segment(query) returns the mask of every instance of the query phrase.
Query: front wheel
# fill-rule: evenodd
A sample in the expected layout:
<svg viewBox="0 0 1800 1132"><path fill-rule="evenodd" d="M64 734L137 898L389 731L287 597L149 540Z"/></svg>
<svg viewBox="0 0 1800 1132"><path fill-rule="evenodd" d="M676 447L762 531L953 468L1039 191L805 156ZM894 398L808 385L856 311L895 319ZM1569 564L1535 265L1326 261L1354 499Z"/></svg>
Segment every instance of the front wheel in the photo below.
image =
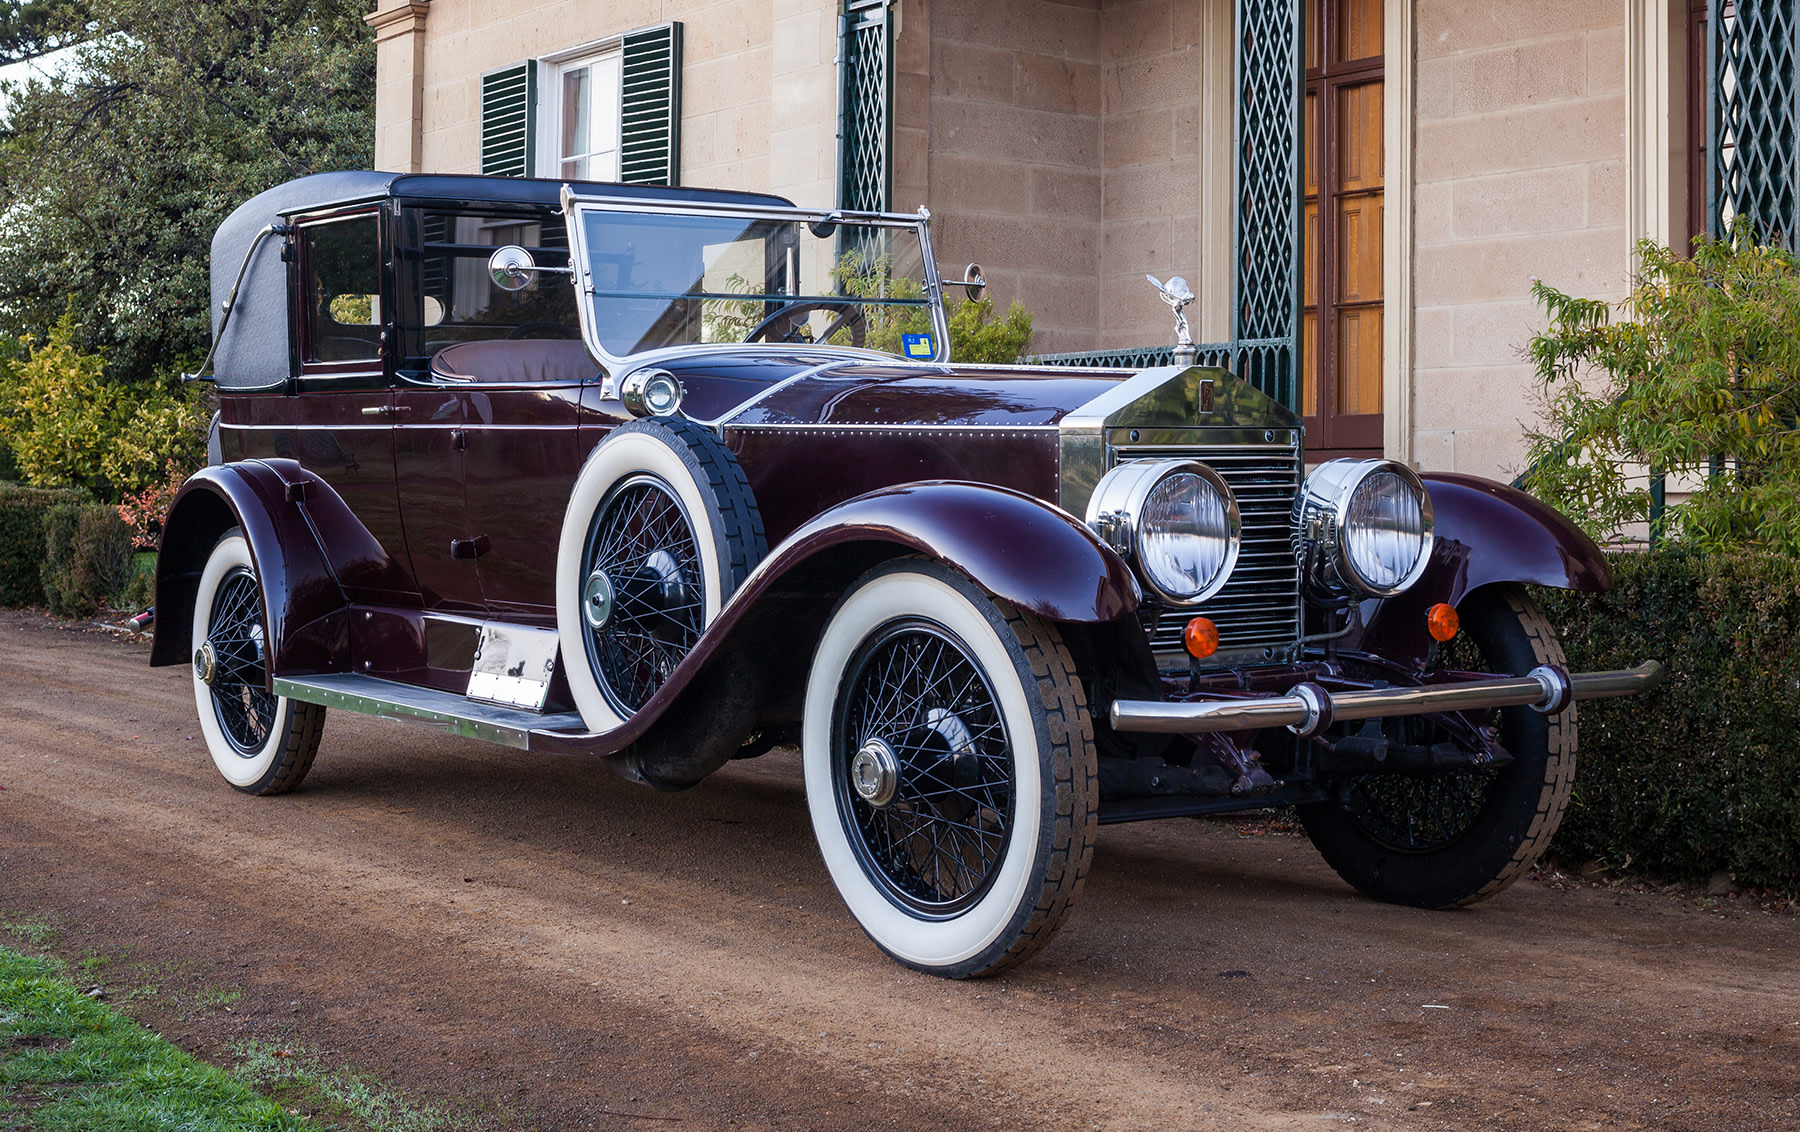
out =
<svg viewBox="0 0 1800 1132"><path fill-rule="evenodd" d="M803 749L808 804L816 837L832 879L858 922L879 948L903 964L934 975L958 978L991 974L1024 960L1046 945L1071 908L1090 866L1097 813L1097 757L1085 694L1056 627L1004 605L961 575L935 562L907 558L875 569L854 585L834 610L816 651L806 690Z"/></svg>
<svg viewBox="0 0 1800 1132"><path fill-rule="evenodd" d="M268 639L261 592L247 542L236 528L218 540L204 567L196 598L191 638L195 649L192 676L200 727L217 770L235 789L259 795L284 793L298 786L312 765L321 738L325 708L277 696L267 689Z"/></svg>
<svg viewBox="0 0 1800 1132"><path fill-rule="evenodd" d="M1362 776L1346 784L1340 800L1299 806L1299 818L1322 856L1344 879L1367 896L1393 903L1438 909L1469 904L1500 892L1532 867L1554 838L1570 796L1576 763L1576 719L1573 706L1551 717L1523 705L1499 711L1499 739L1514 760L1501 768L1419 777L1390 774ZM1465 598L1457 611L1467 639L1452 640L1452 667L1521 676L1541 664L1567 664L1552 625L1532 598L1515 586L1483 589Z"/></svg>

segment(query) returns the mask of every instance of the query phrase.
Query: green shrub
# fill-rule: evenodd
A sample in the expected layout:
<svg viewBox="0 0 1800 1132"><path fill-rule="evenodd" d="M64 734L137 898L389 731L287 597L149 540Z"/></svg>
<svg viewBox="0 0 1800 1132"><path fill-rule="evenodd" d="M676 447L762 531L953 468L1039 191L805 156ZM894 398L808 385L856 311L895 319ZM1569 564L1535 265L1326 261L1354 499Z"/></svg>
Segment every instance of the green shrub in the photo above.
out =
<svg viewBox="0 0 1800 1132"><path fill-rule="evenodd" d="M45 515L53 506L79 501L80 494L71 490L50 490L0 484L0 607L41 606L45 601L41 572L46 546Z"/></svg>
<svg viewBox="0 0 1800 1132"><path fill-rule="evenodd" d="M1573 297L1537 282L1532 291L1550 317L1550 326L1531 340L1528 349L1546 396L1546 427L1533 436L1525 486L1605 541L1617 540L1626 525L1650 520L1653 500L1643 469L1703 477L1702 486L1666 515L1672 532L1711 551L1758 545L1800 556L1800 309L1800 258L1780 248L1758 245L1747 225L1739 224L1724 240L1698 240L1691 260L1651 241L1639 243L1640 277L1616 318L1605 302Z"/></svg>
<svg viewBox="0 0 1800 1132"><path fill-rule="evenodd" d="M45 515L45 557L41 580L50 611L64 617L89 617L100 607L110 605L133 577L133 532L113 507L90 503L57 503Z"/></svg>
<svg viewBox="0 0 1800 1132"><path fill-rule="evenodd" d="M1561 633L1573 670L1611 669L1659 658L1670 672L1664 685L1645 696L1581 704L1579 720L1580 754L1573 803L1554 848L1565 861L1593 860L1662 876L1698 879L1725 868L1742 884L1800 891L1800 561L1763 551L1711 556L1680 547L1612 556L1616 588L1605 595L1550 591L1540 595Z"/></svg>
<svg viewBox="0 0 1800 1132"><path fill-rule="evenodd" d="M71 314L63 316L41 343L16 340L10 358L0 354L0 445L6 445L22 479L38 487L79 487L102 499L113 500L166 481L172 465L191 469L203 464L210 411L203 391L194 386L172 389L159 382L125 383L108 379L104 357L79 351L74 342L76 328Z"/></svg>

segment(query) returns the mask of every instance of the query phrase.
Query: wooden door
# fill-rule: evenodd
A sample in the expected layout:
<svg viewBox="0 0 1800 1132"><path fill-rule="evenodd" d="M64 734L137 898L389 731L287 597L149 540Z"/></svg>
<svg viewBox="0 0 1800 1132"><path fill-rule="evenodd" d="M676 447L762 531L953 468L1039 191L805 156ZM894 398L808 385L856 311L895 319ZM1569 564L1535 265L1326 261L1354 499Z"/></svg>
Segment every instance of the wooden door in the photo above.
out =
<svg viewBox="0 0 1800 1132"><path fill-rule="evenodd" d="M1302 397L1309 456L1380 455L1382 444L1384 273L1383 0L1310 0L1306 5L1305 197L1302 350Z"/></svg>

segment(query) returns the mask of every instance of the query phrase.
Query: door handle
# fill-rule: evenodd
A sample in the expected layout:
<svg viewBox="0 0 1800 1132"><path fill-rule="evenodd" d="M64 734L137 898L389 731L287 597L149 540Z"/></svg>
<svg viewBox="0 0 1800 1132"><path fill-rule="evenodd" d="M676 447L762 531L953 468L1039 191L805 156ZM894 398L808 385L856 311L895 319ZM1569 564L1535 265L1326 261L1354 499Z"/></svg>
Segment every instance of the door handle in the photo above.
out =
<svg viewBox="0 0 1800 1132"><path fill-rule="evenodd" d="M453 449L464 452L467 448L467 435L465 430L460 428L455 428L450 431L450 438Z"/></svg>
<svg viewBox="0 0 1800 1132"><path fill-rule="evenodd" d="M450 553L453 560L474 560L488 552L491 546L488 536L481 534L469 539L451 539Z"/></svg>
<svg viewBox="0 0 1800 1132"><path fill-rule="evenodd" d="M379 405L361 408L361 414L367 417L389 419L410 411L408 406Z"/></svg>

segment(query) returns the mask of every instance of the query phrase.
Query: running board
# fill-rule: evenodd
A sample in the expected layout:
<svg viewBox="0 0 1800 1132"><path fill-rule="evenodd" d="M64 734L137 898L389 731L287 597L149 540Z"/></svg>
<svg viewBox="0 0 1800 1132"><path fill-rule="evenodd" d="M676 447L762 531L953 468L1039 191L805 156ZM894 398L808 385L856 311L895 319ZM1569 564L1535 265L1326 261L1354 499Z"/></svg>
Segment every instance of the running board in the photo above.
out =
<svg viewBox="0 0 1800 1132"><path fill-rule="evenodd" d="M585 732L586 728L578 713L546 714L473 700L458 694L352 673L342 673L293 678L274 678L273 690L278 696L378 717L437 725L452 734L492 742L523 750L531 750L533 731Z"/></svg>

